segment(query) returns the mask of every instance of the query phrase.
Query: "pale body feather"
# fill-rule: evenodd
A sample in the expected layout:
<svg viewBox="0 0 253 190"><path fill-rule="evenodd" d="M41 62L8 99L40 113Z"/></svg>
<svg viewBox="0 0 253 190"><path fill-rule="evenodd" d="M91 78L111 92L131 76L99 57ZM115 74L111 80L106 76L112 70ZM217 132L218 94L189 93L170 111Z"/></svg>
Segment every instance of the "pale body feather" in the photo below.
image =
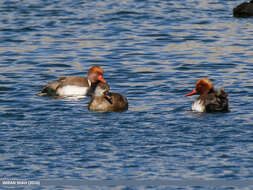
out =
<svg viewBox="0 0 253 190"><path fill-rule="evenodd" d="M62 96L85 96L87 93L89 89L88 87L82 87L70 85L68 85L57 89L57 95Z"/></svg>
<svg viewBox="0 0 253 190"><path fill-rule="evenodd" d="M205 112L205 107L203 101L200 99L198 99L194 101L192 105L192 110L194 111L201 112Z"/></svg>

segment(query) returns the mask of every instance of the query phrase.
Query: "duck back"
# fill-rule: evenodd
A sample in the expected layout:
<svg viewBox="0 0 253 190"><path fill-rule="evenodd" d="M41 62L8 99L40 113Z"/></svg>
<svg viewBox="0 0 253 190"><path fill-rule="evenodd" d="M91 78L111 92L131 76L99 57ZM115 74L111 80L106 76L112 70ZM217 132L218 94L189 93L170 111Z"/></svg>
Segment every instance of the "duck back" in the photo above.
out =
<svg viewBox="0 0 253 190"><path fill-rule="evenodd" d="M126 98L126 97L123 96L117 93L112 93L112 102L111 106L113 107L113 110L118 111L124 111L128 109L128 102Z"/></svg>
<svg viewBox="0 0 253 190"><path fill-rule="evenodd" d="M127 99L123 96L117 93L111 93L111 100L108 100L104 97L103 96L97 97L96 96L92 97L91 101L89 104L88 109L92 111L105 112L119 112L126 111L128 108L128 103Z"/></svg>
<svg viewBox="0 0 253 190"><path fill-rule="evenodd" d="M80 94L87 95L87 91L89 90L89 83L87 78L86 77L78 76L71 76L67 77L59 77L58 80L50 82L48 82L41 92L36 95L43 96L54 96L52 97L60 96L69 95L67 94L73 95ZM76 89L77 93L71 92L74 91L75 91ZM89 93L92 94L92 92ZM70 92L65 92L68 91ZM80 91L82 92L77 92Z"/></svg>
<svg viewBox="0 0 253 190"><path fill-rule="evenodd" d="M227 94L222 87L220 90L212 92L213 93L208 94L208 95L205 101L205 106L206 112L229 112L229 103L228 99Z"/></svg>

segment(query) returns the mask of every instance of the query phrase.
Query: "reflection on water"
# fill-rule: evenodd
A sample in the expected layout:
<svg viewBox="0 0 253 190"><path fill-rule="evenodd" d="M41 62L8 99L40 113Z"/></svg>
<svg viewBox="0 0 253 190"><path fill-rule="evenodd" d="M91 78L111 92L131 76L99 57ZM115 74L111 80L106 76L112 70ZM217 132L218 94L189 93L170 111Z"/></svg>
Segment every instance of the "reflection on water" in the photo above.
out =
<svg viewBox="0 0 253 190"><path fill-rule="evenodd" d="M174 179L195 177L209 179L226 178L224 179L252 178L251 165L251 127L253 120L251 101L253 92L252 83L253 44L251 19L237 19L232 17L232 8L238 4L234 1L221 2L217 1L139 1L133 0L116 2L110 1L46 1L36 2L29 0L25 1L0 1L0 9L2 16L0 20L0 110L1 134L0 147L1 157L0 161L2 177L41 178L80 178L95 179L136 178L140 179L157 178L170 178ZM89 97L74 101L36 96L44 84L60 76L79 75L86 76L88 67L96 64L102 66L105 71L104 77L109 83L113 92L118 92L127 97L129 102L129 111L122 113L94 113L88 111ZM189 111L194 98L185 98L183 94L193 89L197 80L202 77L209 77L217 88L224 87L229 95L231 112L226 114L202 114Z"/></svg>

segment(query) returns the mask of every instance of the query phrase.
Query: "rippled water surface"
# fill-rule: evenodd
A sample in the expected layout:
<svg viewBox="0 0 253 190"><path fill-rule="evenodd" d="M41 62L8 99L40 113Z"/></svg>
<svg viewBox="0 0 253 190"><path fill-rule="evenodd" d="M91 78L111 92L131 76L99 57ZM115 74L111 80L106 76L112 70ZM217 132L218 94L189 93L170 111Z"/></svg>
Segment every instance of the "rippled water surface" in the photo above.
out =
<svg viewBox="0 0 253 190"><path fill-rule="evenodd" d="M252 105L253 91L253 18L237 19L232 17L232 9L242 1L229 0L225 1L179 0L162 1L126 0L121 1L101 0L55 0L35 1L29 0L19 1L2 0L0 4L0 115L0 167L1 178L54 179L88 179L92 180L115 179L189 179L194 178L207 179L253 179L253 143L253 110ZM93 65L101 65L105 72L104 77L110 85L112 91L125 95L129 102L129 111L121 113L96 113L88 111L89 97L77 101L35 96L48 81L56 80L58 76L81 75L86 76L88 68ZM195 97L183 97L195 87L195 82L202 77L209 77L217 88L224 87L229 96L231 112L223 114L205 114L189 111Z"/></svg>

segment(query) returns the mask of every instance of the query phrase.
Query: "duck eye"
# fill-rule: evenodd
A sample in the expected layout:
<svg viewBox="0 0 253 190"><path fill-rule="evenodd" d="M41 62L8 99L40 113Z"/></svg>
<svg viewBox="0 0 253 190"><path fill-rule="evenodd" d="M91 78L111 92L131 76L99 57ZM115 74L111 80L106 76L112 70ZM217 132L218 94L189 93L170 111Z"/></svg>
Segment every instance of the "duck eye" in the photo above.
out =
<svg viewBox="0 0 253 190"><path fill-rule="evenodd" d="M105 95L109 95L109 91L107 90L102 93Z"/></svg>
<svg viewBox="0 0 253 190"><path fill-rule="evenodd" d="M200 85L196 88L199 89L203 88L202 87L202 85Z"/></svg>

